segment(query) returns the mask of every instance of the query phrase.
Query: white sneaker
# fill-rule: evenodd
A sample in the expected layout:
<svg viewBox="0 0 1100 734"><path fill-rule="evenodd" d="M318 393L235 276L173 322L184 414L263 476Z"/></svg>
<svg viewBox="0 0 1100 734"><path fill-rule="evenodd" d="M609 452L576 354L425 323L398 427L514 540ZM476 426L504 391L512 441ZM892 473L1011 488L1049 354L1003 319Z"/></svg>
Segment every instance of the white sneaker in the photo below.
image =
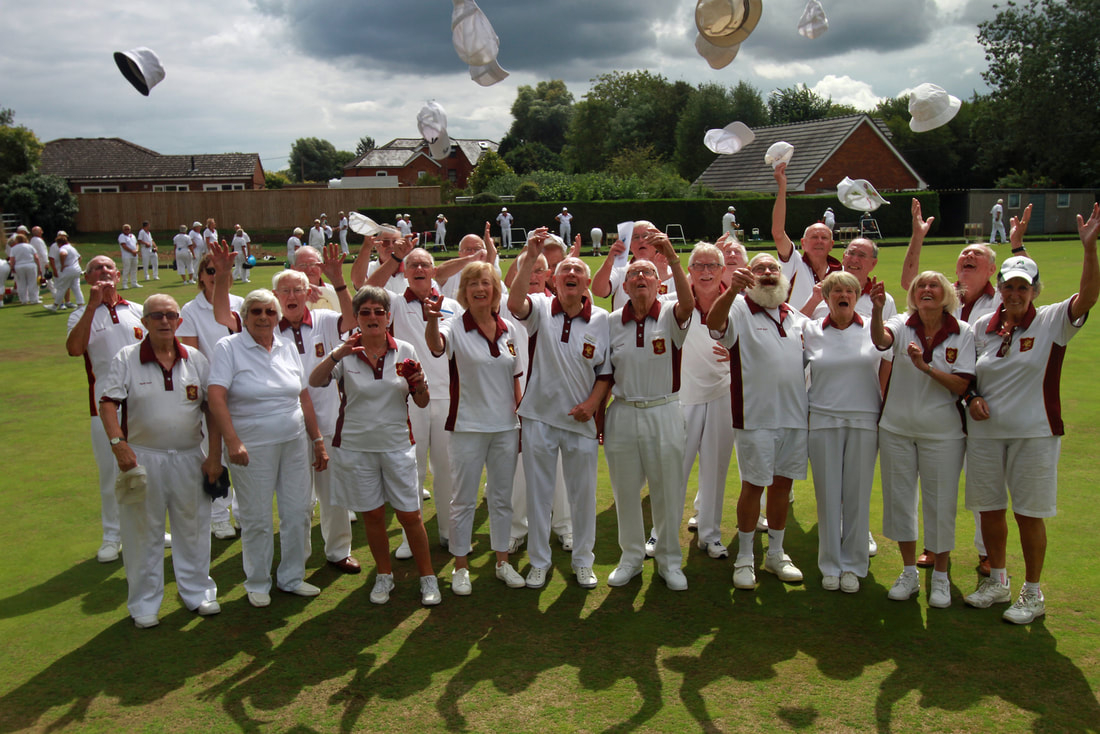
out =
<svg viewBox="0 0 1100 734"><path fill-rule="evenodd" d="M753 562L749 560L748 564L735 566L733 577L734 588L751 590L755 589L756 583L755 570L753 566Z"/></svg>
<svg viewBox="0 0 1100 734"><path fill-rule="evenodd" d="M1009 603L1011 599L1010 586L1006 584L1002 585L996 579L985 577L974 592L964 597L965 604L977 608L987 608L996 603Z"/></svg>
<svg viewBox="0 0 1100 734"><path fill-rule="evenodd" d="M840 581L840 589L845 593L857 593L860 588L860 582L859 578L854 572L846 571L841 574Z"/></svg>
<svg viewBox="0 0 1100 734"><path fill-rule="evenodd" d="M645 555L651 558L655 556L657 544L657 539L651 534L647 540L645 544Z"/></svg>
<svg viewBox="0 0 1100 734"><path fill-rule="evenodd" d="M699 549L706 551L709 557L713 559L717 559L728 558L729 554L728 549L719 541L708 543L699 540L698 545Z"/></svg>
<svg viewBox="0 0 1100 734"><path fill-rule="evenodd" d="M200 603L196 610L195 610L199 616L210 616L218 614L222 611L220 605L216 600L208 600Z"/></svg>
<svg viewBox="0 0 1100 734"><path fill-rule="evenodd" d="M403 536L402 543L395 552L395 558L402 560L406 560L412 558L413 554L409 545L407 538Z"/></svg>
<svg viewBox="0 0 1100 734"><path fill-rule="evenodd" d="M658 568L657 573L665 582L670 591L682 591L687 590L688 586L687 580L681 569L675 568L664 569Z"/></svg>
<svg viewBox="0 0 1100 734"><path fill-rule="evenodd" d="M563 551L570 552L573 550L573 533L562 533L558 538Z"/></svg>
<svg viewBox="0 0 1100 734"><path fill-rule="evenodd" d="M691 517L688 521L688 528L689 532L697 532L698 526L698 515Z"/></svg>
<svg viewBox="0 0 1100 734"><path fill-rule="evenodd" d="M452 570L452 590L454 594L462 596L470 595L472 591L472 586L468 568Z"/></svg>
<svg viewBox="0 0 1100 734"><path fill-rule="evenodd" d="M260 608L266 607L270 605L270 595L262 592L247 592L247 597L248 601L253 607Z"/></svg>
<svg viewBox="0 0 1100 734"><path fill-rule="evenodd" d="M840 587L840 577L833 575L825 575L822 579L822 588L827 591L837 591Z"/></svg>
<svg viewBox="0 0 1100 734"><path fill-rule="evenodd" d="M525 584L528 588L539 589L543 588L547 581L548 573L549 569L532 567L526 578Z"/></svg>
<svg viewBox="0 0 1100 734"><path fill-rule="evenodd" d="M756 532L761 533L766 533L769 528L767 519L765 514L761 514L757 520L756 528Z"/></svg>
<svg viewBox="0 0 1100 734"><path fill-rule="evenodd" d="M135 627L139 629L145 629L154 627L159 625L159 618L155 615L144 615L133 618Z"/></svg>
<svg viewBox="0 0 1100 734"><path fill-rule="evenodd" d="M321 592L320 588L308 582L302 581L300 584L292 589L282 589L280 586L280 590L290 594L302 597L317 597Z"/></svg>
<svg viewBox="0 0 1100 734"><path fill-rule="evenodd" d="M607 582L609 586L616 587L624 586L632 579L640 574L643 569L639 566L632 566L618 565L611 573L608 578Z"/></svg>
<svg viewBox="0 0 1100 734"><path fill-rule="evenodd" d="M395 585L392 573L390 574L378 574L373 588L370 594L369 598L372 603L380 605L388 602L390 598L390 593L394 588Z"/></svg>
<svg viewBox="0 0 1100 734"><path fill-rule="evenodd" d="M172 545L172 538L171 534L166 532L163 537L164 537L164 549L171 549Z"/></svg>
<svg viewBox="0 0 1100 734"><path fill-rule="evenodd" d="M873 534L869 530L868 535L868 549L869 557L873 557L877 555L878 549L877 543L874 538Z"/></svg>
<svg viewBox="0 0 1100 734"><path fill-rule="evenodd" d="M212 523L211 530L214 537L220 540L230 539L236 537L236 531L228 520L219 522Z"/></svg>
<svg viewBox="0 0 1100 734"><path fill-rule="evenodd" d="M439 590L437 577L433 575L420 577L421 601L422 605L427 606L432 606L440 604L443 599Z"/></svg>
<svg viewBox="0 0 1100 734"><path fill-rule="evenodd" d="M516 571L509 562L505 562L496 566L495 573L496 577L504 582L510 588L522 588L526 586L526 582L522 576Z"/></svg>
<svg viewBox="0 0 1100 734"><path fill-rule="evenodd" d="M941 579L933 578L931 582L931 587L928 599L929 606L937 608L948 608L951 604L950 583L948 579Z"/></svg>
<svg viewBox="0 0 1100 734"><path fill-rule="evenodd" d="M431 491L426 488L421 488L421 497L423 500L427 500L431 498Z"/></svg>
<svg viewBox="0 0 1100 734"><path fill-rule="evenodd" d="M1031 593L1021 590L1016 602L1004 612L1003 619L1014 624L1028 624L1037 618L1045 615L1045 599L1041 590Z"/></svg>
<svg viewBox="0 0 1100 734"><path fill-rule="evenodd" d="M525 541L525 537L511 537L509 543L508 553L511 555L517 553L523 545Z"/></svg>
<svg viewBox="0 0 1100 734"><path fill-rule="evenodd" d="M578 585L582 588L588 589L595 588L599 582L591 567L581 567L575 569L575 574Z"/></svg>
<svg viewBox="0 0 1100 734"><path fill-rule="evenodd" d="M915 573L909 574L902 572L897 578L888 593L888 598L897 601L903 601L908 599L919 592L919 575Z"/></svg>
<svg viewBox="0 0 1100 734"><path fill-rule="evenodd" d="M795 583L803 581L803 574L793 563L787 554L773 554L769 552L765 555L764 570L774 574L781 580L785 582Z"/></svg>
<svg viewBox="0 0 1100 734"><path fill-rule="evenodd" d="M97 559L100 563L109 563L118 560L121 547L121 543L117 541L104 541L98 550L96 555Z"/></svg>

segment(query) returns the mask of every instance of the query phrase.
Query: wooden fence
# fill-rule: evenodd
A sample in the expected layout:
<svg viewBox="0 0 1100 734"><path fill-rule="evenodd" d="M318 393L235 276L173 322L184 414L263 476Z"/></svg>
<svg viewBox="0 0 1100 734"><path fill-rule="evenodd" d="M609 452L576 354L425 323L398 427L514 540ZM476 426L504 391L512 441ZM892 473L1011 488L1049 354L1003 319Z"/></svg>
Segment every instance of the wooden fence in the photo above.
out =
<svg viewBox="0 0 1100 734"><path fill-rule="evenodd" d="M76 227L79 232L116 232L127 222L136 230L147 219L154 231L174 231L181 225L214 217L222 230L228 231L239 222L246 230L271 229L289 230L297 226L307 229L321 213L326 213L331 226L338 223L337 212L379 207L405 210L420 206L433 207L440 203L440 187L425 186L370 189L338 189L314 188L208 192L155 192L77 194L79 205Z"/></svg>

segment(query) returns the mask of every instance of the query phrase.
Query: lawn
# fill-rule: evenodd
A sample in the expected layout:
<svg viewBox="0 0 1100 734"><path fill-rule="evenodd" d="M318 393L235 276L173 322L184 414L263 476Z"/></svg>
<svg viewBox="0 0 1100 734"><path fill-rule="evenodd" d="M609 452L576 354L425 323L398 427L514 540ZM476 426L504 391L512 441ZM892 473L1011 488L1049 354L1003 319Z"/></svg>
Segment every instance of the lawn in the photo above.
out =
<svg viewBox="0 0 1100 734"><path fill-rule="evenodd" d="M4 475L0 512L8 519L0 533L0 731L318 731L883 731L1097 731L1100 727L1100 646L1096 643L1100 568L1091 548L1099 513L1095 501L1100 403L1090 375L1100 361L1100 327L1089 325L1067 350L1062 393L1068 432L1062 449L1059 516L1048 523L1050 549L1043 578L1048 616L1026 628L1001 623L1001 608L974 611L961 600L976 585L971 516L960 507L950 609L927 608L925 572L918 601L888 602L886 592L900 568L900 556L881 534L881 493L872 495L872 526L881 548L858 595L824 592L816 565L816 519L811 482L799 482L785 546L807 576L804 585L785 585L761 571L756 592L732 590L732 560L711 560L682 528L688 592L670 593L651 567L626 587L613 589L604 584L618 557L614 508L602 458L598 493L597 588L587 592L573 584L568 556L556 549L550 581L543 590L509 590L492 577L485 508L479 507L471 560L474 594L460 599L449 592L450 558L435 544L434 503L424 507L444 604L429 610L420 606L413 561L396 561L397 587L388 606L373 606L367 599L375 575L360 525L353 526L362 575L344 576L325 565L316 521L306 579L324 589L313 601L276 593L269 608L253 609L245 600L239 540L213 542L212 575L219 585L222 614L201 619L181 606L171 575L171 551L166 551L166 592L159 628L137 631L126 614L123 565L95 562L100 536L98 496L88 433L87 392L81 362L64 354L65 317L32 306L0 309L1 406L10 426L0 454ZM1041 301L1049 304L1075 291L1081 265L1079 242L1034 244L1045 286ZM885 248L876 272L904 304L896 284L904 248ZM926 247L924 265L950 273L961 244ZM723 526L726 542L735 542L734 513L738 482L735 465L730 473ZM195 291L164 270L160 289L185 302ZM1008 566L1017 592L1024 571L1013 530ZM252 285L267 286L274 268L257 268ZM390 535L395 549L400 535L393 521ZM526 573L526 553L513 560Z"/></svg>

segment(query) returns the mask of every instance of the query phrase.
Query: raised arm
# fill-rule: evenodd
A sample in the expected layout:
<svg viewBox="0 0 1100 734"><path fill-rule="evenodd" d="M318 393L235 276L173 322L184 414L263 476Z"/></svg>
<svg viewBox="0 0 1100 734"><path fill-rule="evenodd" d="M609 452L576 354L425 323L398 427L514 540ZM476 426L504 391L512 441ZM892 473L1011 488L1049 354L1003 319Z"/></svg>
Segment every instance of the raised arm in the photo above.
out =
<svg viewBox="0 0 1100 734"><path fill-rule="evenodd" d="M794 248L794 244L785 231L787 180L785 173L787 163L781 163L775 167L773 174L778 186L776 197L773 207L772 220L772 236L780 259L785 262L789 259Z"/></svg>
<svg viewBox="0 0 1100 734"><path fill-rule="evenodd" d="M1090 218L1086 222L1081 215L1077 215L1078 230L1084 250L1083 266L1079 289L1077 296L1073 301L1070 309L1071 317L1075 320L1079 319L1087 313L1096 302L1100 291L1100 269L1097 257L1097 235L1100 228L1100 203L1094 203Z"/></svg>
<svg viewBox="0 0 1100 734"><path fill-rule="evenodd" d="M444 297L441 295L433 301L429 299L426 303L425 314L425 337L426 345L435 357L441 356L445 350L445 344L439 329L439 323Z"/></svg>
<svg viewBox="0 0 1100 734"><path fill-rule="evenodd" d="M485 223L483 238L486 249L486 260L491 264L495 264L498 256L498 252L491 234L491 223L487 220Z"/></svg>
<svg viewBox="0 0 1100 734"><path fill-rule="evenodd" d="M591 289L594 296L604 298L611 295L610 277L613 269L615 260L626 251L627 246L622 240L617 239L609 248L606 258L592 278Z"/></svg>
<svg viewBox="0 0 1100 734"><path fill-rule="evenodd" d="M440 285L445 284L450 278L460 274L463 268L469 263L482 261L484 257L483 251L479 250L471 255L457 257L439 264L436 267L436 282Z"/></svg>
<svg viewBox="0 0 1100 734"><path fill-rule="evenodd" d="M930 217L926 220L922 218L921 206L918 199L913 198L911 202L911 208L912 228L911 237L904 260L901 277L899 282L902 288L907 290L912 281L920 273L920 258L923 242L931 227L935 217Z"/></svg>
<svg viewBox="0 0 1100 734"><path fill-rule="evenodd" d="M374 240L373 236L365 235L359 251L353 263L351 274L352 284L357 292L364 285L370 261L370 255L374 248Z"/></svg>
<svg viewBox="0 0 1100 734"><path fill-rule="evenodd" d="M1020 218L1012 217L1010 220L1010 229L1009 240L1011 247L1011 253L1014 255L1027 255L1024 239L1030 220L1033 205L1029 204L1025 208Z"/></svg>
<svg viewBox="0 0 1100 734"><path fill-rule="evenodd" d="M69 333L66 340L66 350L69 355L74 357L84 355L87 349L91 330L91 325L96 311L103 301L103 287L114 287L97 283L90 286L87 304L81 317Z"/></svg>
<svg viewBox="0 0 1100 734"><path fill-rule="evenodd" d="M214 290L210 298L216 323L226 327L231 333L238 333L241 327L237 317L233 314L230 304L229 294L232 283L232 265L237 253L222 240L220 244L215 243L210 252L212 265L216 269Z"/></svg>
<svg viewBox="0 0 1100 734"><path fill-rule="evenodd" d="M682 324L690 319L694 306L694 298L690 284L684 271L678 254L666 234L655 232L648 235L655 243L655 249L664 256L671 271L676 288L677 302L674 312L677 322Z"/></svg>
<svg viewBox="0 0 1100 734"><path fill-rule="evenodd" d="M341 310L341 317L337 327L340 333L350 330L356 323L356 318L352 306L352 299L343 275L343 266L345 258L338 244L325 245L323 257L322 273L332 285L337 295Z"/></svg>
<svg viewBox="0 0 1100 734"><path fill-rule="evenodd" d="M872 310L870 328L870 334L872 341L878 349L884 351L893 345L893 334L884 328L882 313L883 308L886 302L886 293L884 283L872 277L870 294L872 305Z"/></svg>
<svg viewBox="0 0 1100 734"><path fill-rule="evenodd" d="M518 265L516 277L521 284L529 283L539 257L542 253L545 240L548 233L546 227L540 227L529 234L526 246L521 256L516 259ZM525 288L512 288L509 292L507 304L510 312L518 319L526 319L530 313L531 307Z"/></svg>
<svg viewBox="0 0 1100 734"><path fill-rule="evenodd" d="M741 289L731 286L719 294L709 310L706 323L708 331L724 333L728 327L729 313L735 298ZM741 268L733 275L752 280L752 273L745 268Z"/></svg>

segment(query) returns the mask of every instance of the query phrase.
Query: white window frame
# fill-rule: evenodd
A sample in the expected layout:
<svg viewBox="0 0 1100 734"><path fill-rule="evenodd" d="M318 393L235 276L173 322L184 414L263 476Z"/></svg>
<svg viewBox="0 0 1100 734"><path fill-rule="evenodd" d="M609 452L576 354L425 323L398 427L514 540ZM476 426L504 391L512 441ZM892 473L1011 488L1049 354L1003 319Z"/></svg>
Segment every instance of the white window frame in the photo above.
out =
<svg viewBox="0 0 1100 734"><path fill-rule="evenodd" d="M189 191L189 186L186 184L164 184L160 185L153 185L153 192L182 192Z"/></svg>
<svg viewBox="0 0 1100 734"><path fill-rule="evenodd" d="M1056 208L1062 209L1063 208L1069 208L1071 203L1071 195L1068 193L1059 192L1056 196Z"/></svg>
<svg viewBox="0 0 1100 734"><path fill-rule="evenodd" d="M81 185L81 193L119 193L120 189L118 185Z"/></svg>
<svg viewBox="0 0 1100 734"><path fill-rule="evenodd" d="M1021 194L1017 193L1008 193L1008 209L1019 209L1021 205Z"/></svg>
<svg viewBox="0 0 1100 734"><path fill-rule="evenodd" d="M229 191L244 190L244 183L228 183L226 184L203 184L203 191Z"/></svg>
<svg viewBox="0 0 1100 734"><path fill-rule="evenodd" d="M375 176L378 177L386 177L389 175L387 171L376 171Z"/></svg>

